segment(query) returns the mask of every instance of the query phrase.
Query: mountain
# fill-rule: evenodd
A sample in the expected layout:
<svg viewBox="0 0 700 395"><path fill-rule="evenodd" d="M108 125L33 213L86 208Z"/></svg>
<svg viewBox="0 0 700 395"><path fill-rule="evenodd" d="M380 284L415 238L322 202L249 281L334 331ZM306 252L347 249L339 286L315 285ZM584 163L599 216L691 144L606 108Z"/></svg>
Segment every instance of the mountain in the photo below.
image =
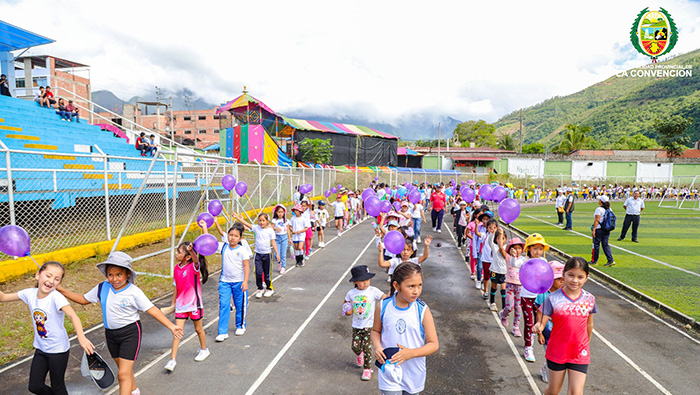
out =
<svg viewBox="0 0 700 395"><path fill-rule="evenodd" d="M118 97L108 90L92 91L92 100L99 105L119 114L121 114L123 104L134 104L138 101L146 101L153 102L157 101L155 95L139 96L134 96L128 100L124 100ZM180 111L193 110L194 106L198 109L210 109L216 107L216 104L209 103L199 98L194 99L194 93L186 89L181 91L176 92L172 95L173 99L173 105L174 111ZM161 98L159 102L169 104L170 98ZM187 104L183 98L190 97L190 109ZM162 96L169 96L167 93Z"/></svg>
<svg viewBox="0 0 700 395"><path fill-rule="evenodd" d="M571 95L560 97L555 97L523 110L524 144L538 142L550 147L561 140L561 132L566 124L572 123L590 127L591 131L588 135L604 147L616 141L624 135L642 134L648 137L658 138L651 125L655 119L676 114L693 118L694 122L688 131L692 141L700 140L700 77L691 73L700 71L700 50L696 50L660 63L653 69L649 66L626 71ZM519 129L520 112L516 111L501 118L495 123L497 134L517 133ZM690 71L692 76L682 77L665 77L637 76L640 71L644 74L648 70L666 70L684 65L692 67Z"/></svg>

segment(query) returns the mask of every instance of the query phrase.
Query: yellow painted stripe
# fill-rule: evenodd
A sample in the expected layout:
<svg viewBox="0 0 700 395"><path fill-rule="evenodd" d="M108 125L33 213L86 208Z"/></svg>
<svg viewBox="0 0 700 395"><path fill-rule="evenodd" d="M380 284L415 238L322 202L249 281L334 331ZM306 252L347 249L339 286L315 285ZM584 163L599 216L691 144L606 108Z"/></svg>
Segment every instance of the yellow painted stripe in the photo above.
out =
<svg viewBox="0 0 700 395"><path fill-rule="evenodd" d="M44 144L25 144L24 147L27 148L39 149L52 150L57 150L57 146Z"/></svg>
<svg viewBox="0 0 700 395"><path fill-rule="evenodd" d="M35 136L24 135L12 134L5 134L6 138L17 139L30 140L35 141L39 141L40 139L39 137Z"/></svg>
<svg viewBox="0 0 700 395"><path fill-rule="evenodd" d="M120 189L119 186L119 184L108 184L108 189ZM132 184L122 184L121 187L121 189L132 189Z"/></svg>
<svg viewBox="0 0 700 395"><path fill-rule="evenodd" d="M80 164L64 164L64 169L94 169L94 165Z"/></svg>
<svg viewBox="0 0 700 395"><path fill-rule="evenodd" d="M74 160L77 158L73 156L55 155L43 155L44 159L48 159L67 160Z"/></svg>
<svg viewBox="0 0 700 395"><path fill-rule="evenodd" d="M0 118L0 123L4 123L5 122L4 118Z"/></svg>
<svg viewBox="0 0 700 395"><path fill-rule="evenodd" d="M83 176L84 179L102 179L104 178L104 174L98 174L88 173L84 173ZM112 179L113 177L113 175L112 174L108 174L107 177L108 179Z"/></svg>
<svg viewBox="0 0 700 395"><path fill-rule="evenodd" d="M0 125L0 130L5 130L18 131L22 131L22 128L18 127L8 126Z"/></svg>

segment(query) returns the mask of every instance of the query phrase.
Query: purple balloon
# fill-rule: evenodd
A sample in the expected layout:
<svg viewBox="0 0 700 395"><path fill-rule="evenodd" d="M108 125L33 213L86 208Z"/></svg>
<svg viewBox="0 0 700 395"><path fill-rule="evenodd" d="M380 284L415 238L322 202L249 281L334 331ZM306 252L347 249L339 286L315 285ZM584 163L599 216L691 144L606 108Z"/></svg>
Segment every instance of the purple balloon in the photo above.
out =
<svg viewBox="0 0 700 395"><path fill-rule="evenodd" d="M201 234L194 242L194 250L199 254L207 256L214 254L218 249L218 240L213 235L209 234Z"/></svg>
<svg viewBox="0 0 700 395"><path fill-rule="evenodd" d="M379 178L375 176L374 179L376 181L378 181Z"/></svg>
<svg viewBox="0 0 700 395"><path fill-rule="evenodd" d="M28 255L30 251L30 238L27 232L21 227L14 225L6 225L0 229L0 251L7 255L22 257Z"/></svg>
<svg viewBox="0 0 700 395"><path fill-rule="evenodd" d="M226 190L230 191L235 187L236 183L236 179L231 175L225 175L222 179L222 185Z"/></svg>
<svg viewBox="0 0 700 395"><path fill-rule="evenodd" d="M405 239L403 235L398 231L394 230L387 233L384 237L384 245L387 250L393 254L399 254L403 251L405 244Z"/></svg>
<svg viewBox="0 0 700 395"><path fill-rule="evenodd" d="M218 200L214 200L208 203L208 210L211 215L213 216L217 216L222 212L223 208L223 207L222 203Z"/></svg>
<svg viewBox="0 0 700 395"><path fill-rule="evenodd" d="M486 184L482 185L479 191L479 194L482 200L490 200L493 187L489 184Z"/></svg>
<svg viewBox="0 0 700 395"><path fill-rule="evenodd" d="M400 211L401 207L401 203L398 201L394 201L393 205L392 203L393 208L397 211Z"/></svg>
<svg viewBox="0 0 700 395"><path fill-rule="evenodd" d="M339 190L335 187L331 187L330 192L333 193L337 193L338 191Z"/></svg>
<svg viewBox="0 0 700 395"><path fill-rule="evenodd" d="M498 203L506 199L507 195L507 191L504 187L500 186L494 187L491 193L491 198L494 202Z"/></svg>
<svg viewBox="0 0 700 395"><path fill-rule="evenodd" d="M546 260L538 258L533 258L524 263L521 267L519 273L520 282L524 288L533 293L538 294L544 293L551 288L554 278L553 270Z"/></svg>
<svg viewBox="0 0 700 395"><path fill-rule="evenodd" d="M363 201L365 201L371 196L376 196L376 194L372 188L366 188L362 193L362 197Z"/></svg>
<svg viewBox="0 0 700 395"><path fill-rule="evenodd" d="M387 200L385 200L381 202L380 210L384 213L388 213L391 211L392 207L391 203Z"/></svg>
<svg viewBox="0 0 700 395"><path fill-rule="evenodd" d="M473 202L476 196L476 194L475 190L471 188L467 188L467 189L463 195L462 196L465 201L469 203Z"/></svg>
<svg viewBox="0 0 700 395"><path fill-rule="evenodd" d="M330 190L326 190L324 193L324 195L327 199L331 194L331 191Z"/></svg>
<svg viewBox="0 0 700 395"><path fill-rule="evenodd" d="M236 184L235 189L236 193L240 196L242 196L246 194L248 188L246 183L241 181Z"/></svg>
<svg viewBox="0 0 700 395"><path fill-rule="evenodd" d="M364 202L365 211L371 216L376 217L381 213L381 203L380 199L376 196L369 196Z"/></svg>
<svg viewBox="0 0 700 395"><path fill-rule="evenodd" d="M338 184L336 187L338 188L336 189L342 189L342 184Z"/></svg>
<svg viewBox="0 0 700 395"><path fill-rule="evenodd" d="M393 190L389 187L386 187L385 190L386 193L390 195L391 195L392 191Z"/></svg>
<svg viewBox="0 0 700 395"><path fill-rule="evenodd" d="M307 184L306 192L307 194L312 192L313 190L313 185L311 184Z"/></svg>
<svg viewBox="0 0 700 395"><path fill-rule="evenodd" d="M416 190L413 190L409 195L409 200L412 204L416 204L420 201L420 197L421 197L420 191Z"/></svg>
<svg viewBox="0 0 700 395"><path fill-rule="evenodd" d="M498 213L500 217L505 223L510 224L516 220L519 216L521 211L520 205L518 201L512 198L507 198L502 201L499 205Z"/></svg>
<svg viewBox="0 0 700 395"><path fill-rule="evenodd" d="M207 226L207 228L210 228L214 223L214 219L212 215L206 212L202 212L204 213L199 214L197 218L197 221L198 225L201 220L204 220Z"/></svg>

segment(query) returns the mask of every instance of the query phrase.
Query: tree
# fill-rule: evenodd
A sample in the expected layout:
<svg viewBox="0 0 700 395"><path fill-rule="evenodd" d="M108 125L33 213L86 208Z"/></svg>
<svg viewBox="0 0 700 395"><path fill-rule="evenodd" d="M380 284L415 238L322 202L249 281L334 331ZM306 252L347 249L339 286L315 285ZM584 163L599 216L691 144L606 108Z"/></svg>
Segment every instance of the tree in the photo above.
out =
<svg viewBox="0 0 700 395"><path fill-rule="evenodd" d="M317 164L331 164L333 147L330 140L320 139L311 139L307 138L299 142L299 150L303 160Z"/></svg>
<svg viewBox="0 0 700 395"><path fill-rule="evenodd" d="M477 121L468 121L457 124L454 133L455 136L462 146L468 147L470 142L474 142L477 147L491 147L495 148L497 145L497 137L494 135L495 129L494 125L488 123L483 120Z"/></svg>
<svg viewBox="0 0 700 395"><path fill-rule="evenodd" d="M510 134L503 134L498 140L498 148L503 150L516 151L516 147L515 142L512 135Z"/></svg>
<svg viewBox="0 0 700 395"><path fill-rule="evenodd" d="M540 143L530 143L532 144L524 145L522 148L522 153L525 154L541 154L545 153L544 145Z"/></svg>
<svg viewBox="0 0 700 395"><path fill-rule="evenodd" d="M692 123L692 118L685 118L679 115L674 115L664 120L656 119L653 124L653 128L659 135L664 136L659 139L660 145L666 150L667 156L671 158L680 156L687 147L686 147L690 142L690 138L686 135L686 130Z"/></svg>
<svg viewBox="0 0 700 395"><path fill-rule="evenodd" d="M658 148L659 146L656 140L648 137L641 134L637 134L632 136L624 136L618 139L619 140L612 145L612 149L629 150L645 150L647 149Z"/></svg>
<svg viewBox="0 0 700 395"><path fill-rule="evenodd" d="M557 150L559 153L566 154L576 150L587 148L587 142L586 133L590 132L590 128L591 127L571 124L567 124L565 127L566 131L564 137Z"/></svg>

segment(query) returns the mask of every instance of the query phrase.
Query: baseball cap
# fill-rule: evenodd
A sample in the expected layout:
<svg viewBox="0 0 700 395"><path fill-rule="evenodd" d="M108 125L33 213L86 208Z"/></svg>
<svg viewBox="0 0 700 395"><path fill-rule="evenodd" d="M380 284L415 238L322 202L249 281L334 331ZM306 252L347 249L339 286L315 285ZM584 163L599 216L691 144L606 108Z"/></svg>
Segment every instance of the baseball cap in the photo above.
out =
<svg viewBox="0 0 700 395"><path fill-rule="evenodd" d="M554 274L554 279L561 278L563 278L563 272L565 265L559 262L555 261L550 261L549 263L553 270Z"/></svg>
<svg viewBox="0 0 700 395"><path fill-rule="evenodd" d="M93 352L93 354L87 355L84 351L81 363L81 374L85 377L90 377L100 389L104 389L109 388L114 382L115 377L109 366L97 352Z"/></svg>
<svg viewBox="0 0 700 395"><path fill-rule="evenodd" d="M599 200L604 203L609 201L609 197L608 199L607 195L600 195L598 196L598 200Z"/></svg>
<svg viewBox="0 0 700 395"><path fill-rule="evenodd" d="M319 206L323 206L326 205L325 201L319 201Z"/></svg>

